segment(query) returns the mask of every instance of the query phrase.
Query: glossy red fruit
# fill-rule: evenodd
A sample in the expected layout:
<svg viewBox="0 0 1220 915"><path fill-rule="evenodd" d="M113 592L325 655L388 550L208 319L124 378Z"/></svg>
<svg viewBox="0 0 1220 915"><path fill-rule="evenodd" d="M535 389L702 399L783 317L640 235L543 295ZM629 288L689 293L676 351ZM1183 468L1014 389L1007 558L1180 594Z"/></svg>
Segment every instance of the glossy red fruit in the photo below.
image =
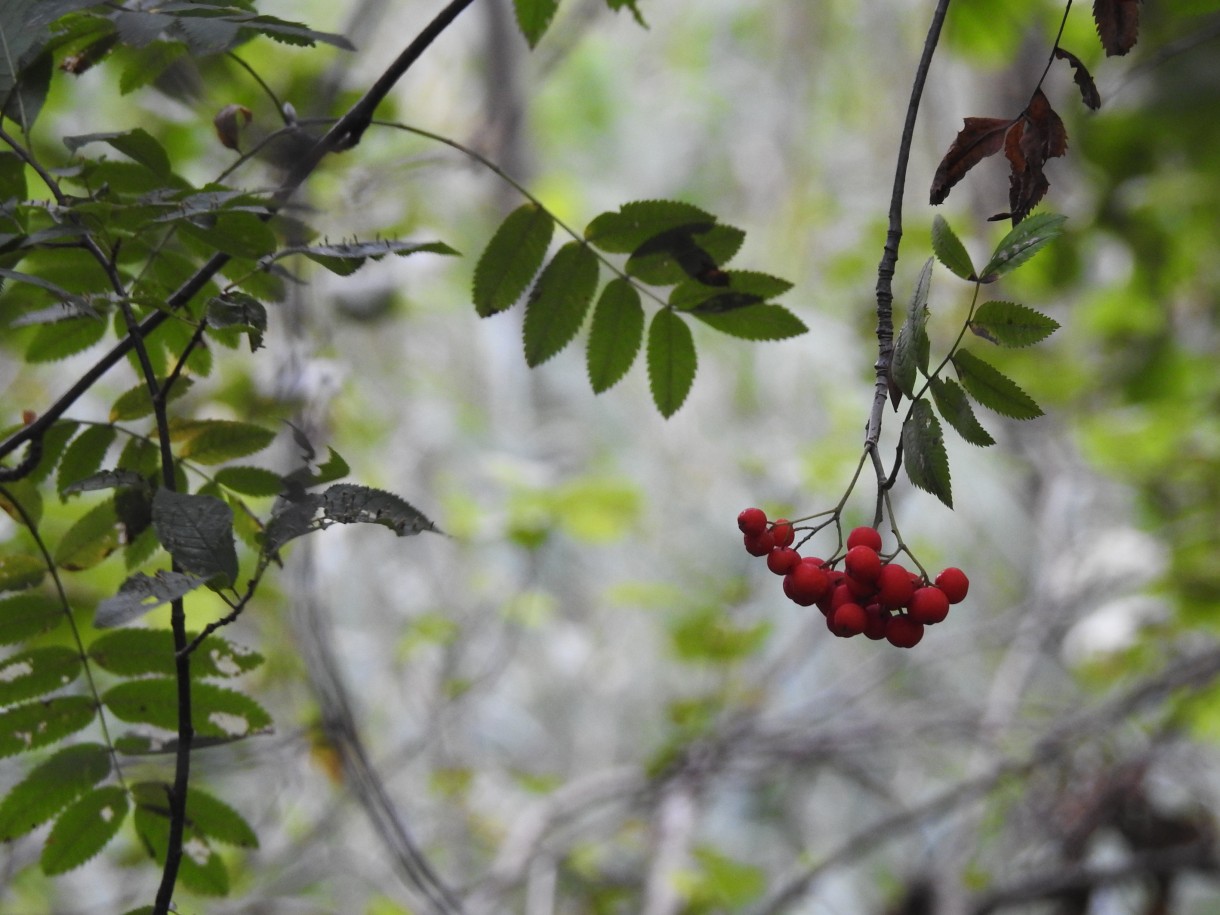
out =
<svg viewBox="0 0 1220 915"><path fill-rule="evenodd" d="M859 601L862 605L873 602L876 593L876 583L871 581L863 581L851 575L845 575L842 581L843 585L847 587L855 600Z"/></svg>
<svg viewBox="0 0 1220 915"><path fill-rule="evenodd" d="M945 619L949 610L949 601L945 593L938 587L933 586L921 588L915 591L908 604L908 611L911 618L917 622L929 625L939 623Z"/></svg>
<svg viewBox="0 0 1220 915"><path fill-rule="evenodd" d="M810 563L802 561L790 572L785 576L783 588L786 595L795 602L803 606L809 606L824 598L829 590L829 580L825 570Z"/></svg>
<svg viewBox="0 0 1220 915"><path fill-rule="evenodd" d="M903 648L910 648L917 644L922 638L924 633L924 625L905 615L898 615L890 618L886 625L885 638L893 645Z"/></svg>
<svg viewBox="0 0 1220 915"><path fill-rule="evenodd" d="M849 534L847 540L847 547L849 551L853 548L861 545L868 546L875 552L880 552L882 545L882 538L880 534L875 528L863 526L853 529Z"/></svg>
<svg viewBox="0 0 1220 915"><path fill-rule="evenodd" d="M912 582L910 573L901 565L895 563L891 563L884 566L879 573L876 584L878 601L881 605L890 609L895 609L906 605L913 595L915 588Z"/></svg>
<svg viewBox="0 0 1220 915"><path fill-rule="evenodd" d="M787 547L776 547L767 555L767 563L769 570L778 575L786 575L801 563L801 557L797 551Z"/></svg>
<svg viewBox="0 0 1220 915"><path fill-rule="evenodd" d="M785 519L777 519L771 529L777 547L789 547L795 538L795 532L791 523Z"/></svg>
<svg viewBox="0 0 1220 915"><path fill-rule="evenodd" d="M955 567L949 567L940 572L934 583L946 594L950 604L960 603L967 596L969 585L969 580L963 571Z"/></svg>
<svg viewBox="0 0 1220 915"><path fill-rule="evenodd" d="M767 522L766 514L760 508L750 507L739 513L737 521L739 528L743 534L752 535L760 534L766 530Z"/></svg>
<svg viewBox="0 0 1220 915"><path fill-rule="evenodd" d="M875 582L883 566L882 560L876 550L866 545L858 545L849 549L845 558L845 568L849 576L863 582Z"/></svg>
<svg viewBox="0 0 1220 915"><path fill-rule="evenodd" d="M774 539L770 531L764 529L761 533L755 534L747 534L743 535L743 540L745 548L751 555L758 556L766 556L775 548Z"/></svg>
<svg viewBox="0 0 1220 915"><path fill-rule="evenodd" d="M865 607L867 622L863 634L869 639L875 641L885 639L888 622L891 617L889 612L876 603Z"/></svg>
<svg viewBox="0 0 1220 915"><path fill-rule="evenodd" d="M828 616L828 626L835 635L841 637L849 637L861 634L866 629L868 622L868 617L863 607L855 603L846 603L835 609L832 614Z"/></svg>

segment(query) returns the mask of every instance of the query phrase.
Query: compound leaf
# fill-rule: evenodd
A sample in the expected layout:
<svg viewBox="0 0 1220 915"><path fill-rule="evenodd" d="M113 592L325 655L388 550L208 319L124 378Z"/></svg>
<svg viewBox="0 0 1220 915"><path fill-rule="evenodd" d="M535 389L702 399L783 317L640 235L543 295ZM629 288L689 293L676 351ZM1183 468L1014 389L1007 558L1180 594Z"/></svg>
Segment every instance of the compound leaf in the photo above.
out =
<svg viewBox="0 0 1220 915"><path fill-rule="evenodd" d="M949 508L953 507L949 466L941 427L930 404L925 399L915 402L909 415L904 423L901 436L905 467L909 478L913 485L936 496Z"/></svg>
<svg viewBox="0 0 1220 915"><path fill-rule="evenodd" d="M586 244L573 241L562 247L543 271L527 302L523 330L525 356L528 366L536 367L560 352L577 335L596 290L598 271L597 257Z"/></svg>
<svg viewBox="0 0 1220 915"><path fill-rule="evenodd" d="M716 220L715 216L693 205L669 200L631 201L622 205L617 212L602 213L589 223L585 231L585 240L605 252L632 254L653 239L673 230L684 229L693 235L710 231Z"/></svg>
<svg viewBox="0 0 1220 915"><path fill-rule="evenodd" d="M202 738L237 739L268 730L272 718L257 702L242 693L206 682L194 681L192 685L192 721L197 735ZM102 701L118 719L128 722L146 724L176 732L178 725L178 704L176 679L170 677L152 677L122 682L103 694Z"/></svg>
<svg viewBox="0 0 1220 915"><path fill-rule="evenodd" d="M133 628L108 632L89 645L88 654L103 669L121 676L132 677L155 674L171 677L176 671L173 633L166 629L145 629ZM264 661L258 652L243 648L213 634L204 639L191 655L191 677L214 678L229 678L238 676L256 668Z"/></svg>
<svg viewBox="0 0 1220 915"><path fill-rule="evenodd" d="M107 776L111 770L111 757L108 749L102 744L84 743L65 747L32 769L24 779L13 787L0 803L0 841L7 842L31 831L52 818L67 805Z"/></svg>

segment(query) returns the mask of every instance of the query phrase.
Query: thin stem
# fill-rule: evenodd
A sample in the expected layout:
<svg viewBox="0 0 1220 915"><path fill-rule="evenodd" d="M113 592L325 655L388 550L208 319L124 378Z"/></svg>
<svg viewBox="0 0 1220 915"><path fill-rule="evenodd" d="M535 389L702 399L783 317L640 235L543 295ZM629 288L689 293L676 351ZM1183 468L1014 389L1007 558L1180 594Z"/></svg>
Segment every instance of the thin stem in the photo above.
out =
<svg viewBox="0 0 1220 915"><path fill-rule="evenodd" d="M1036 94L1046 78L1055 60L1055 55L1059 48L1068 17L1071 9L1073 0L1066 0L1065 8L1057 34L1045 67L1032 94Z"/></svg>
<svg viewBox="0 0 1220 915"><path fill-rule="evenodd" d="M249 64L235 53L230 51L225 54L241 67L254 79L271 101L280 117L288 123L287 117L283 109L283 105L273 90Z"/></svg>

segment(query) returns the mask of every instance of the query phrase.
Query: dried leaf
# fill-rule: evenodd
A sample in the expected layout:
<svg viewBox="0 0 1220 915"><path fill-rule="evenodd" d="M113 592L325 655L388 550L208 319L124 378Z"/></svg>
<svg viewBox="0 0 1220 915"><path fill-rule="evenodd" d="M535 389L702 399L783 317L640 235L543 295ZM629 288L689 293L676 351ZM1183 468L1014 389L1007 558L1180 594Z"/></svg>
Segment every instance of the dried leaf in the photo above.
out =
<svg viewBox="0 0 1220 915"><path fill-rule="evenodd" d="M1000 151L1005 146L1005 135L1013 124L1013 120L992 118L966 117L963 126L942 160L934 176L929 201L934 205L941 203L948 195L952 187L975 165L983 159Z"/></svg>
<svg viewBox="0 0 1220 915"><path fill-rule="evenodd" d="M1094 0L1093 11L1098 34L1107 56L1124 56L1135 44L1138 38L1139 20L1139 0Z"/></svg>
<svg viewBox="0 0 1220 915"><path fill-rule="evenodd" d="M1063 156L1067 149L1066 129L1061 119L1053 110L1043 92L1038 88L1022 116L1006 134L1004 149L1011 166L1010 183L1010 216L1014 226L1024 219L1041 200L1049 188L1049 182L1043 171L1047 159Z"/></svg>
<svg viewBox="0 0 1220 915"><path fill-rule="evenodd" d="M1054 54L1056 58L1066 60L1072 67L1075 81L1081 92L1082 100L1086 106L1093 110L1099 109L1101 102L1100 94L1090 73L1081 60L1075 55L1061 47L1056 46Z"/></svg>
<svg viewBox="0 0 1220 915"><path fill-rule="evenodd" d="M223 146L229 149L240 151L239 144L241 129L252 121L252 113L249 108L235 104L230 104L223 107L214 117L213 122L218 139Z"/></svg>

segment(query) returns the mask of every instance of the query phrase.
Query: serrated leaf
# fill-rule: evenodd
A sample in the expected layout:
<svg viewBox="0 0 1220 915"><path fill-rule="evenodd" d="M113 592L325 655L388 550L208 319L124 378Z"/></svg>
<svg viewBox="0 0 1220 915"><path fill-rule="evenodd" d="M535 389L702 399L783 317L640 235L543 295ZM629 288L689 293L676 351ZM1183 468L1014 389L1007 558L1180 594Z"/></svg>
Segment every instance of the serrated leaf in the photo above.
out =
<svg viewBox="0 0 1220 915"><path fill-rule="evenodd" d="M81 317L41 326L31 340L26 350L26 361L34 363L41 363L61 360L87 349L101 340L105 334L108 322L97 318Z"/></svg>
<svg viewBox="0 0 1220 915"><path fill-rule="evenodd" d="M926 329L928 313L927 305L933 261L930 257L925 263L919 276L907 315L896 342L890 370L890 379L909 399L914 397L919 371L927 372L930 347Z"/></svg>
<svg viewBox="0 0 1220 915"><path fill-rule="evenodd" d="M73 483L85 478L99 470L110 446L117 436L117 430L111 425L95 425L88 427L68 445L60 462L57 477L57 489L62 497L68 487Z"/></svg>
<svg viewBox="0 0 1220 915"><path fill-rule="evenodd" d="M215 479L218 484L234 492L249 496L276 496L284 489L284 481L281 475L263 468L250 466L232 466L223 468L216 473Z"/></svg>
<svg viewBox="0 0 1220 915"><path fill-rule="evenodd" d="M370 260L379 261L388 254L405 256L416 253L432 253L444 255L458 255L457 251L443 242L414 242L398 239L371 240L336 244L328 243L287 247L277 252L272 259L278 259L291 255L302 255L341 277L352 274Z"/></svg>
<svg viewBox="0 0 1220 915"><path fill-rule="evenodd" d="M9 516L16 524L38 528L43 512L43 501L41 493L36 484L28 478L23 478L5 485L4 491L0 491L0 510Z"/></svg>
<svg viewBox="0 0 1220 915"><path fill-rule="evenodd" d="M1002 275L1012 271L1030 259L1048 243L1063 234L1063 227L1066 217L1058 214L1040 213L1025 218L1002 239L982 273L982 282L992 282Z"/></svg>
<svg viewBox="0 0 1220 915"><path fill-rule="evenodd" d="M107 776L111 770L111 756L104 744L84 743L63 748L31 770L25 778L13 787L0 803L0 841L7 842L31 831L52 818L67 805Z"/></svg>
<svg viewBox="0 0 1220 915"><path fill-rule="evenodd" d="M533 203L522 206L508 215L498 228L480 257L475 270L473 288L473 298L477 313L483 318L510 308L521 296L540 267L544 258L553 233L554 223L551 214Z"/></svg>
<svg viewBox="0 0 1220 915"><path fill-rule="evenodd" d="M180 234L190 238L211 253L218 251L239 258L258 260L275 251L278 243L273 230L255 213L228 209L208 216L207 220L191 221L180 218L176 223Z"/></svg>
<svg viewBox="0 0 1220 915"><path fill-rule="evenodd" d="M171 167L168 155L159 142L142 127L123 132L101 133L64 137L63 142L71 152L76 153L82 146L95 142L104 142L127 157L142 165L163 181L171 176Z"/></svg>
<svg viewBox="0 0 1220 915"><path fill-rule="evenodd" d="M975 280L976 276L970 257L964 246L943 217L938 214L934 219L932 230L932 246L937 259L948 269L957 276L966 280Z"/></svg>
<svg viewBox="0 0 1220 915"><path fill-rule="evenodd" d="M1028 307L1013 302L989 301L979 306L971 321L971 329L975 334L1000 345L1011 347L1023 347L1035 344L1048 337L1061 326L1057 321Z"/></svg>
<svg viewBox="0 0 1220 915"><path fill-rule="evenodd" d="M953 508L949 466L941 427L930 404L922 399L913 404L911 412L903 425L901 437L904 463L908 477L913 485L936 496L949 508Z"/></svg>
<svg viewBox="0 0 1220 915"><path fill-rule="evenodd" d="M205 314L209 324L216 328L240 328L246 332L252 353L261 348L267 327L267 314L265 306L258 300L249 294L238 291L229 291L209 300Z"/></svg>
<svg viewBox="0 0 1220 915"><path fill-rule="evenodd" d="M518 24L521 31L531 48L535 47L550 24L558 7L558 0L513 0Z"/></svg>
<svg viewBox="0 0 1220 915"><path fill-rule="evenodd" d="M153 500L152 519L159 541L183 569L207 579L220 578L225 586L231 586L236 578L238 566L233 535L233 511L222 499L204 495L177 493L163 488L158 490Z"/></svg>
<svg viewBox="0 0 1220 915"><path fill-rule="evenodd" d="M654 402L664 418L670 417L682 406L692 386L697 367L697 358L692 334L686 323L671 309L665 308L655 314L649 326L647 356L650 386Z"/></svg>
<svg viewBox="0 0 1220 915"><path fill-rule="evenodd" d="M61 420L52 424L43 436L42 447L42 456L34 469L25 479L32 483L38 483L48 478L65 454L69 441L79 428L81 423L69 420Z"/></svg>
<svg viewBox="0 0 1220 915"><path fill-rule="evenodd" d="M52 692L72 683L80 674L83 666L80 655L76 650L61 646L49 646L30 649L0 661L0 705L5 706Z"/></svg>
<svg viewBox="0 0 1220 915"><path fill-rule="evenodd" d="M135 677L154 673L172 678L176 671L175 651L172 631L165 629L145 629L134 628L111 631L98 638L89 646L88 655L103 669L123 677ZM249 672L264 662L260 653L236 645L213 634L204 639L191 655L191 676L202 678L231 678Z"/></svg>
<svg viewBox="0 0 1220 915"><path fill-rule="evenodd" d="M968 442L980 447L985 447L995 444L995 440L977 420L965 392L957 383L950 379L933 378L931 382L931 391L937 408L944 419Z"/></svg>
<svg viewBox="0 0 1220 915"><path fill-rule="evenodd" d="M705 282L685 280L673 289L667 302L673 307L682 310L696 310L707 313L720 313L761 303L783 294L792 288L792 283L774 276L754 271L721 272L723 282L716 285L709 285Z"/></svg>
<svg viewBox="0 0 1220 915"><path fill-rule="evenodd" d="M188 793L186 812L187 819L195 831L214 841L238 847L257 848L259 844L256 833L243 817L233 808L212 795L193 786Z"/></svg>
<svg viewBox="0 0 1220 915"><path fill-rule="evenodd" d="M587 372L593 391L599 394L616 384L629 370L642 344L644 325L644 313L638 291L630 282L622 278L616 278L609 282L603 290L594 309L587 349Z"/></svg>
<svg viewBox="0 0 1220 915"><path fill-rule="evenodd" d="M176 443L178 456L203 464L214 464L254 454L269 446L276 436L275 431L248 423L226 420L200 420L196 421L180 421L171 423L171 440Z"/></svg>
<svg viewBox="0 0 1220 915"><path fill-rule="evenodd" d="M94 619L94 628L103 629L125 625L161 605L181 597L203 584L205 579L193 575L165 570L160 570L153 577L139 572L123 582L117 595L101 601L96 608Z"/></svg>
<svg viewBox="0 0 1220 915"><path fill-rule="evenodd" d="M144 477L134 471L118 469L120 470L102 470L78 480L65 488L63 494L67 495L89 491L96 491L137 487L145 487L147 483Z"/></svg>
<svg viewBox="0 0 1220 915"><path fill-rule="evenodd" d="M107 786L89 792L72 804L59 816L45 842L40 860L40 867L47 876L61 874L82 865L95 856L110 842L126 818L129 808L126 791L118 786Z"/></svg>
<svg viewBox="0 0 1220 915"><path fill-rule="evenodd" d="M201 681L192 681L192 722L198 736L228 739L247 737L271 728L271 717L255 700L237 691ZM178 727L177 681L171 677L152 677L122 682L102 695L102 703L118 718L126 722L146 724L175 732Z"/></svg>
<svg viewBox="0 0 1220 915"><path fill-rule="evenodd" d="M122 531L112 498L96 506L76 521L62 537L57 545L54 555L56 566L69 571L79 571L91 568L104 560L122 545Z"/></svg>
<svg viewBox="0 0 1220 915"><path fill-rule="evenodd" d="M700 222L669 229L647 240L633 250L625 266L627 273L653 285L670 285L691 279L712 287L728 286L730 275L719 269L738 252L746 235L739 228L710 222Z"/></svg>
<svg viewBox="0 0 1220 915"><path fill-rule="evenodd" d="M523 328L525 358L529 367L536 367L554 356L573 340L583 322L596 289L598 274L597 257L588 246L579 242L570 242L559 250L541 274L527 302Z"/></svg>
<svg viewBox="0 0 1220 915"><path fill-rule="evenodd" d="M84 696L59 696L25 703L0 712L0 758L31 750L54 743L87 726L94 718L97 710L92 698Z"/></svg>
<svg viewBox="0 0 1220 915"><path fill-rule="evenodd" d="M977 402L1002 415L1016 419L1032 419L1044 414L1041 408L1014 382L995 368L967 350L958 348L952 358L962 385Z"/></svg>
<svg viewBox="0 0 1220 915"><path fill-rule="evenodd" d="M716 222L715 216L695 206L682 202L666 200L651 200L625 203L618 211L602 213L592 220L585 230L585 240L605 252L631 254L652 239L672 230L684 227L699 227L703 232Z"/></svg>
<svg viewBox="0 0 1220 915"><path fill-rule="evenodd" d="M38 584L46 573L46 568L41 557L24 554L0 555L0 591L8 591L23 590Z"/></svg>
<svg viewBox="0 0 1220 915"><path fill-rule="evenodd" d="M307 494L296 500L281 500L267 526L264 537L267 553L276 551L291 539L326 528L335 523L371 523L388 527L401 537L437 529L429 519L403 499L391 493L355 484L335 484L321 494Z"/></svg>
<svg viewBox="0 0 1220 915"><path fill-rule="evenodd" d="M0 600L0 645L16 644L53 629L66 620L64 610L57 600L47 595L35 594L23 594Z"/></svg>
<svg viewBox="0 0 1220 915"><path fill-rule="evenodd" d="M194 830L188 824L184 840L190 847L191 853L182 856L179 874L181 885L194 892L206 895L223 896L229 892L229 878L223 860L210 846L205 837ZM164 866L169 834L169 819L167 802L159 806L147 806L138 799L133 821L138 835L158 865Z"/></svg>
<svg viewBox="0 0 1220 915"><path fill-rule="evenodd" d="M772 341L790 338L807 332L808 328L799 318L782 306L771 304L755 304L724 312L708 312L699 307L691 312L699 320L718 331L742 339L760 341Z"/></svg>

